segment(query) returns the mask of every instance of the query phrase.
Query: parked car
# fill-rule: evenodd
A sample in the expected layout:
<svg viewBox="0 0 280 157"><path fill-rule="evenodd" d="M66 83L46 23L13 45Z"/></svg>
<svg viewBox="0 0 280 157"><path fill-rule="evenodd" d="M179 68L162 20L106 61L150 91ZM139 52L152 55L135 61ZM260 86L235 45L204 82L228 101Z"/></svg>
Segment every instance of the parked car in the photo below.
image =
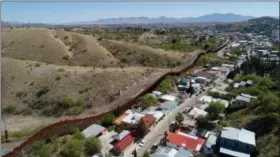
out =
<svg viewBox="0 0 280 157"><path fill-rule="evenodd" d="M147 141L143 139L143 141L142 139L139 145L141 148L146 142Z"/></svg>
<svg viewBox="0 0 280 157"><path fill-rule="evenodd" d="M136 146L136 149L134 150L138 151L141 147L140 146Z"/></svg>

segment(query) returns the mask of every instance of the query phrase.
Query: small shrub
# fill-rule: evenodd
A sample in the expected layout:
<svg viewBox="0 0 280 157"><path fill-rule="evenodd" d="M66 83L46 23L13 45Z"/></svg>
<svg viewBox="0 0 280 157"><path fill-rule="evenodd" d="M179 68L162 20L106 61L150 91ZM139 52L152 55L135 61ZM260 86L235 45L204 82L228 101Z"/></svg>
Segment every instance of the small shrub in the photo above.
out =
<svg viewBox="0 0 280 157"><path fill-rule="evenodd" d="M58 72L62 72L66 70L64 68L60 68L59 67Z"/></svg>
<svg viewBox="0 0 280 157"><path fill-rule="evenodd" d="M83 89L80 89L79 92L81 94L87 92L93 88L91 87L87 87Z"/></svg>
<svg viewBox="0 0 280 157"><path fill-rule="evenodd" d="M60 76L56 76L55 79L56 80L60 80L61 77Z"/></svg>
<svg viewBox="0 0 280 157"><path fill-rule="evenodd" d="M41 45L40 48L43 48L44 46L45 45Z"/></svg>
<svg viewBox="0 0 280 157"><path fill-rule="evenodd" d="M84 146L83 141L75 139L74 139L67 141L64 147L60 153L61 156L64 157L80 157L81 155L84 151Z"/></svg>
<svg viewBox="0 0 280 157"><path fill-rule="evenodd" d="M34 66L36 67L40 67L42 65L40 63L36 63Z"/></svg>
<svg viewBox="0 0 280 157"><path fill-rule="evenodd" d="M42 89L38 91L36 95L38 96L36 97L40 97L46 94L50 91L48 87L42 87L44 88L40 88Z"/></svg>
<svg viewBox="0 0 280 157"><path fill-rule="evenodd" d="M70 60L70 56L67 55L63 57L64 60L69 61Z"/></svg>
<svg viewBox="0 0 280 157"><path fill-rule="evenodd" d="M115 120L115 116L112 114L108 114L110 115L105 116L102 121L102 125L106 127L107 127L113 124L114 120Z"/></svg>
<svg viewBox="0 0 280 157"><path fill-rule="evenodd" d="M33 81L29 83L29 86L33 86L34 85L34 81Z"/></svg>
<svg viewBox="0 0 280 157"><path fill-rule="evenodd" d="M87 52L87 49L83 49L82 52Z"/></svg>
<svg viewBox="0 0 280 157"><path fill-rule="evenodd" d="M73 100L70 98L63 98L58 104L58 106L66 109L71 108L69 107L73 106Z"/></svg>
<svg viewBox="0 0 280 157"><path fill-rule="evenodd" d="M23 91L20 91L16 93L16 97L21 98L27 96L27 93Z"/></svg>
<svg viewBox="0 0 280 157"><path fill-rule="evenodd" d="M57 38L59 36L56 35L53 37Z"/></svg>
<svg viewBox="0 0 280 157"><path fill-rule="evenodd" d="M68 39L70 37L68 36L64 36L64 40Z"/></svg>
<svg viewBox="0 0 280 157"><path fill-rule="evenodd" d="M76 101L75 105L77 106L84 107L85 106L85 102L84 99L80 98Z"/></svg>
<svg viewBox="0 0 280 157"><path fill-rule="evenodd" d="M67 110L66 115L72 116L76 116L82 113L83 112L83 108L78 106L74 107L73 107Z"/></svg>
<svg viewBox="0 0 280 157"><path fill-rule="evenodd" d="M3 110L5 113L11 114L16 112L16 107L14 106L9 105L9 106L4 107Z"/></svg>
<svg viewBox="0 0 280 157"><path fill-rule="evenodd" d="M31 115L32 113L32 109L30 108L25 108L21 109L21 110L16 113L18 114L27 115Z"/></svg>

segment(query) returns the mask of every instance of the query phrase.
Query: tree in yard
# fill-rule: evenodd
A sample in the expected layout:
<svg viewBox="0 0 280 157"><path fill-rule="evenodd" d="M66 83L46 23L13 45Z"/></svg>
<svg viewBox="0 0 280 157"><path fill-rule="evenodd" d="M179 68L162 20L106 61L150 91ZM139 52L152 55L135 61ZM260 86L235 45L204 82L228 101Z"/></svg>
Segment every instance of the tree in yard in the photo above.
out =
<svg viewBox="0 0 280 157"><path fill-rule="evenodd" d="M148 108L150 106L157 104L158 102L157 98L156 98L151 95L147 94L143 96L139 99L138 105L142 107L144 109Z"/></svg>
<svg viewBox="0 0 280 157"><path fill-rule="evenodd" d="M67 157L80 157L81 155L84 151L84 146L83 141L75 139L74 139L67 141L67 142L60 153L62 155L60 156Z"/></svg>
<svg viewBox="0 0 280 157"><path fill-rule="evenodd" d="M100 153L101 151L102 146L100 141L99 139L95 137L90 137L92 138L87 139L85 143L85 151L88 155L92 155L96 153Z"/></svg>
<svg viewBox="0 0 280 157"><path fill-rule="evenodd" d="M144 157L150 157L150 153L146 151L145 152L143 156Z"/></svg>
<svg viewBox="0 0 280 157"><path fill-rule="evenodd" d="M211 114L216 116L224 112L225 108L224 104L223 104L219 102L212 102L209 104L209 108L208 106L207 110L209 113L210 114Z"/></svg>
<svg viewBox="0 0 280 157"><path fill-rule="evenodd" d="M102 121L102 126L103 124L106 128L107 127L113 124L114 120L115 120L115 116L112 114L108 114L110 115L105 116Z"/></svg>
<svg viewBox="0 0 280 157"><path fill-rule="evenodd" d="M182 113L178 113L175 118L177 123L179 123L181 125L184 119L184 115L183 117Z"/></svg>
<svg viewBox="0 0 280 157"><path fill-rule="evenodd" d="M148 129L146 125L145 124L143 119L141 119L139 123L137 131L138 135L138 136L142 138L143 137L148 133Z"/></svg>

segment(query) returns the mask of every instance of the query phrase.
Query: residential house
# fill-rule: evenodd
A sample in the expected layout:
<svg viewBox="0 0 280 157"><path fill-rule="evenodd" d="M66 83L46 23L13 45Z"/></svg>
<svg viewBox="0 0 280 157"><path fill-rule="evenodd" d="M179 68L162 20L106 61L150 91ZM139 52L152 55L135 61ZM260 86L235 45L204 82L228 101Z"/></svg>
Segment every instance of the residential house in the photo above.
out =
<svg viewBox="0 0 280 157"><path fill-rule="evenodd" d="M207 138L206 143L205 141L205 146L203 150L204 154L208 155L213 154L214 154L214 152L217 140L217 136L214 134L212 133L211 132Z"/></svg>
<svg viewBox="0 0 280 157"><path fill-rule="evenodd" d="M243 95L245 94L241 95L237 95L236 98L231 100L229 107L229 109L243 108L249 106L251 102L251 97L247 95Z"/></svg>
<svg viewBox="0 0 280 157"><path fill-rule="evenodd" d="M96 124L93 124L91 125L82 131L82 133L85 137L86 138L98 136L103 134L105 130L105 128L101 126Z"/></svg>
<svg viewBox="0 0 280 157"><path fill-rule="evenodd" d="M184 149L185 148L180 148L179 150L173 149L175 148L165 147L160 147L156 150L157 151L149 156L154 157L191 157L192 155L193 154L189 151Z"/></svg>
<svg viewBox="0 0 280 157"><path fill-rule="evenodd" d="M131 133L127 130L123 130L122 132L112 137L114 140L120 141L121 140L129 134Z"/></svg>
<svg viewBox="0 0 280 157"><path fill-rule="evenodd" d="M167 138L166 137L167 142L168 143L166 143L168 147L174 148L178 150L179 149L182 147L182 148L195 152L199 152L202 148L205 142L205 140L201 138L198 138L198 137L183 133L183 132L178 131L174 133L173 132L169 132Z"/></svg>
<svg viewBox="0 0 280 157"><path fill-rule="evenodd" d="M217 140L217 147L218 145L220 155L224 155L236 157L249 157L256 152L256 148L255 133L247 130L245 129L240 129L228 127L224 127L220 135Z"/></svg>
<svg viewBox="0 0 280 157"><path fill-rule="evenodd" d="M229 101L223 99L215 98L214 98L210 96L203 96L198 100L203 103L208 103L208 104L212 102L219 102L225 106L225 108L228 108L229 104Z"/></svg>
<svg viewBox="0 0 280 157"><path fill-rule="evenodd" d="M146 127L146 128L150 128L156 121L156 118L153 116L149 114L148 114L141 118L143 121Z"/></svg>
<svg viewBox="0 0 280 157"><path fill-rule="evenodd" d="M121 140L114 144L113 149L114 154L118 154L118 155L123 153L125 149L126 149L131 145L133 144L135 138L130 134L132 133L127 134L124 138L121 139Z"/></svg>
<svg viewBox="0 0 280 157"><path fill-rule="evenodd" d="M141 118L145 116L146 115L140 114L142 113L133 112L129 114L121 121L123 126L127 129L133 129L137 128L137 127L139 123Z"/></svg>
<svg viewBox="0 0 280 157"><path fill-rule="evenodd" d="M146 112L146 113L151 115L156 118L156 122L157 121L163 117L164 117L164 113L160 111L150 111Z"/></svg>
<svg viewBox="0 0 280 157"><path fill-rule="evenodd" d="M201 109L195 107L194 106L188 114L189 116L195 119L199 117L205 117L208 113L205 111Z"/></svg>
<svg viewBox="0 0 280 157"><path fill-rule="evenodd" d="M129 115L125 113L124 113L122 114L118 117L115 119L113 123L116 125L121 125L123 119Z"/></svg>

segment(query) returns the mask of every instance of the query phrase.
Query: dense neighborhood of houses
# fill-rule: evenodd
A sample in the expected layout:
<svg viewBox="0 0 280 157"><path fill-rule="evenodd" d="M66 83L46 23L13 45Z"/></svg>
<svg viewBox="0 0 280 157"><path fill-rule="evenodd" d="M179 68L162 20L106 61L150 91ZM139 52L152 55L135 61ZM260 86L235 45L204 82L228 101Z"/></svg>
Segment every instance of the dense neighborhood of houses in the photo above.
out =
<svg viewBox="0 0 280 157"><path fill-rule="evenodd" d="M144 109L140 107L135 107L125 111L116 118L112 124L122 127L124 130L119 133L114 131L110 131L100 125L94 124L85 129L82 133L87 137L94 136L99 137L103 145L103 153L109 150L112 156L136 156L142 154L148 150L152 157L190 157L202 153L207 156L224 156L222 155L241 157L249 157L255 153L256 148L255 133L243 128L222 127L222 130L209 130L198 128L197 120L210 114L208 108L211 103L219 103L227 110L232 110L247 107L255 97L245 93L237 95L229 100L227 100L208 95L207 92L218 93L224 95L230 94L226 90L226 88L246 88L254 85L253 80L246 80L239 82L235 82L226 78L227 74L234 69L234 65L222 64L221 66L211 67L200 69L180 77L177 83L177 91L172 93L163 93L159 91L152 91L149 95L159 100L157 104ZM141 120L148 130L147 136L156 132L159 125L168 121L169 127L164 131L164 135L158 137L157 143L150 143L151 141L145 140L145 136L139 139L137 134ZM184 105L186 106L176 114L181 114L183 118L179 125L177 121L166 120L177 108ZM183 104L188 100L192 99L193 103L187 104ZM219 113L217 117L223 117L225 113ZM150 145L147 150L143 150L145 145ZM212 123L217 123L219 119L212 121Z"/></svg>

